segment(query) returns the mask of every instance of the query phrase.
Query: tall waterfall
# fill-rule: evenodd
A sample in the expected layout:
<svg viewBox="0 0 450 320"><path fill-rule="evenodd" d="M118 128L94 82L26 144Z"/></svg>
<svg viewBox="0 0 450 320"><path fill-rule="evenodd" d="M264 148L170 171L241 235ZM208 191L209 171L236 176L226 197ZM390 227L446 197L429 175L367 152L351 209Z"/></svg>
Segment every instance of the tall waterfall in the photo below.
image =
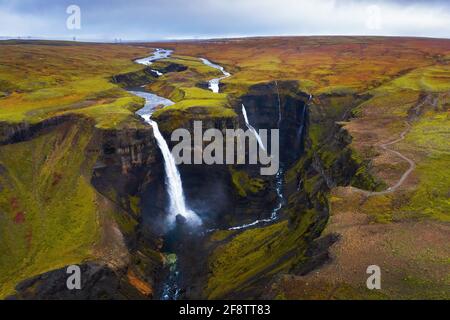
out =
<svg viewBox="0 0 450 320"><path fill-rule="evenodd" d="M244 104L242 104L242 111L247 128L251 131L257 140L258 143L261 148L265 151L266 151L266 149L263 143L261 138L256 130L249 122L246 110Z"/></svg>
<svg viewBox="0 0 450 320"><path fill-rule="evenodd" d="M305 122L305 118L307 106L306 103L303 107L302 114L301 124L298 130L297 137L297 139L301 139L301 138L303 134L304 126Z"/></svg>
<svg viewBox="0 0 450 320"><path fill-rule="evenodd" d="M152 114L156 107L161 106L169 106L175 103L171 101L152 93L141 91L131 91L129 92L145 99L145 106L136 113L152 126L155 138L163 156L166 176L166 184L170 202L168 221L172 225L176 220L177 215L182 215L190 225L199 225L203 222L196 214L187 207L185 200L181 178L174 159L170 151L167 143L160 132L157 122L151 119ZM176 255L172 253L172 257L175 256L175 262L170 265L170 274L164 285L161 299L166 300L177 300L181 291L179 285L179 274L176 263ZM152 56L135 61L146 66L151 65L154 61L166 58L170 56L173 51L169 50L157 49ZM161 71L153 70L158 76L162 76Z"/></svg>
<svg viewBox="0 0 450 320"><path fill-rule="evenodd" d="M281 101L279 91L278 84L276 80L275 81L276 88L278 100L278 111L279 115L278 122L278 129L281 129L282 114L281 109Z"/></svg>
<svg viewBox="0 0 450 320"><path fill-rule="evenodd" d="M305 122L305 118L307 109L307 104L304 104L302 112L302 115L301 124L298 131L297 135L297 139L301 139L301 138L303 134ZM309 96L308 103L312 100L313 96L310 94Z"/></svg>
<svg viewBox="0 0 450 320"><path fill-rule="evenodd" d="M163 156L166 176L166 183L170 201L170 209L169 222L174 223L177 215L182 215L191 225L201 225L201 219L191 210L187 208L185 201L181 178L175 162L175 160L169 148L167 143L160 132L158 125L155 121L148 119L148 123L152 126L155 138Z"/></svg>
<svg viewBox="0 0 450 320"><path fill-rule="evenodd" d="M166 184L170 202L169 224L173 224L175 222L177 215L183 216L190 225L200 225L203 221L192 211L187 208L185 201L181 178L174 159L166 142L160 131L157 123L150 118L155 108L161 105L168 106L174 104L172 101L148 92L138 91L129 91L132 93L145 99L145 106L136 113L152 126L155 138L163 156L166 176ZM134 62L145 65L150 65L155 61L162 59L167 58L172 54L172 50L157 49L151 56L137 60ZM162 75L159 71L158 75Z"/></svg>
<svg viewBox="0 0 450 320"><path fill-rule="evenodd" d="M173 104L172 101L148 92L138 91L129 91L132 93L145 99L145 106L136 113L152 126L155 138L163 156L166 176L166 184L170 202L168 219L170 224L174 223L177 215L183 216L190 225L200 225L202 222L200 218L191 210L186 206L181 178L173 156L171 153L167 143L161 133L158 126L157 122L151 119L151 115L156 107L161 105L168 106Z"/></svg>

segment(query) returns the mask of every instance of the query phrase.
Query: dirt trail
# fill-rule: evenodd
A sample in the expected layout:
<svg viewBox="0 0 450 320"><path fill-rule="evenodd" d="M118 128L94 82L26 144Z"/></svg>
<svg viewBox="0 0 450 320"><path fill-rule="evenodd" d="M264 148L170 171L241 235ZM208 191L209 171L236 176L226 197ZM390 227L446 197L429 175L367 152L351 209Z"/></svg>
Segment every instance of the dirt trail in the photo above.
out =
<svg viewBox="0 0 450 320"><path fill-rule="evenodd" d="M395 192L404 182L415 168L416 166L415 162L401 153L395 150L390 149L389 146L397 143L403 140L411 128L410 120L411 120L419 116L423 112L422 108L427 104L429 104L435 108L437 107L438 99L437 97L432 97L431 95L427 95L425 98L412 109L413 113L410 116L409 120L405 121L406 129L401 133L399 138L395 140L379 145L383 150L390 152L396 155L404 160L409 163L409 167L403 174L396 184L383 191L376 192L364 190L353 187L350 188L356 192L361 193L368 197L372 196L389 194Z"/></svg>
<svg viewBox="0 0 450 320"><path fill-rule="evenodd" d="M411 128L411 126L408 121L405 121L407 128L401 133L399 138L395 140L380 145L381 148L396 155L404 160L409 163L409 167L403 174L396 184L383 191L376 192L364 190L353 187L350 188L356 192L361 193L369 197L370 196L383 195L391 193L396 191L404 182L415 168L416 165L414 161L397 151L393 150L388 147L399 142L403 140Z"/></svg>

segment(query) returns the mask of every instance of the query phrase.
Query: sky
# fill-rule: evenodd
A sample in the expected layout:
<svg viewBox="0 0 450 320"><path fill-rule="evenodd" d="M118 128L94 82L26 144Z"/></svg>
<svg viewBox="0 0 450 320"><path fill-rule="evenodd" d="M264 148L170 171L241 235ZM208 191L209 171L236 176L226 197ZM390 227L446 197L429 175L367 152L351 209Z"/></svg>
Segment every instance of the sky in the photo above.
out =
<svg viewBox="0 0 450 320"><path fill-rule="evenodd" d="M142 40L196 39L212 38L281 35L362 35L417 36L450 38L450 1L442 0L295 0L97 0L0 0L0 37L28 37L66 39L75 37L78 39L112 41L119 38L123 41Z"/></svg>

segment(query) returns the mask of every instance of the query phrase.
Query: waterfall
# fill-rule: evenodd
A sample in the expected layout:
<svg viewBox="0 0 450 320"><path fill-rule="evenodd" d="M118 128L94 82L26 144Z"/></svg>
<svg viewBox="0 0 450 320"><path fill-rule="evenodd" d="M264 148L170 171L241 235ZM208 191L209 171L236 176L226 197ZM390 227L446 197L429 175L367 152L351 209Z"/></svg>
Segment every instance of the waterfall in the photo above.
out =
<svg viewBox="0 0 450 320"><path fill-rule="evenodd" d="M174 223L177 215L183 216L187 221L189 223L193 225L200 225L202 220L192 211L187 208L184 195L181 178L175 162L175 160L169 148L167 143L160 132L158 125L155 121L148 119L148 123L152 126L155 138L163 156L166 175L166 185L170 200L170 208L169 223Z"/></svg>
<svg viewBox="0 0 450 320"><path fill-rule="evenodd" d="M242 111L245 121L247 127L253 134L257 140L258 143L261 148L265 151L266 151L266 149L263 143L261 138L255 128L250 124L248 119L246 110L244 104L242 104Z"/></svg>
<svg viewBox="0 0 450 320"><path fill-rule="evenodd" d="M222 66L215 64L204 58L200 58L201 61L206 65L219 70L223 73L223 77L213 79L209 81L209 88L212 92L217 93L219 93L220 89L220 81L231 76L231 74L224 70Z"/></svg>
<svg viewBox="0 0 450 320"><path fill-rule="evenodd" d="M305 117L307 105L305 104L303 107L302 115L301 124L298 131L297 135L297 139L301 139L303 132L305 120Z"/></svg>
<svg viewBox="0 0 450 320"><path fill-rule="evenodd" d="M158 124L151 117L154 110L159 106L169 106L175 104L170 100L159 96L155 94L143 91L128 91L131 93L145 99L145 106L135 113L140 116L149 124L152 126L155 138L163 156L166 176L165 179L170 202L168 221L170 225L174 224L178 215L180 215L186 219L186 222L192 225L198 225L202 224L201 219L192 211L187 208L185 200L181 178L174 159L170 151L167 143L160 132ZM175 258L175 262L169 267L170 274L164 286L161 299L166 300L178 300L181 291L179 287L179 274L176 263L176 254L170 255ZM157 49L152 56L134 61L134 62L148 66L157 60L168 58L173 51L169 50ZM164 75L159 71L152 69L158 76Z"/></svg>
<svg viewBox="0 0 450 320"><path fill-rule="evenodd" d="M192 225L199 225L202 223L200 218L192 211L187 208L184 195L181 178L174 159L166 142L160 131L157 123L150 118L155 108L161 105L168 106L174 104L172 101L148 92L136 91L129 92L145 99L145 106L136 113L152 126L155 138L163 156L166 176L166 184L170 202L169 224L175 223L177 215L180 215L186 219L186 221ZM167 58L172 54L172 50L157 49L151 56L134 61L140 64L149 66L155 61ZM158 76L163 75L159 71Z"/></svg>
<svg viewBox="0 0 450 320"><path fill-rule="evenodd" d="M279 91L278 85L276 80L275 79L276 91L277 89L278 103L278 110L279 112L278 125L279 130L281 127L282 116L281 107L281 101Z"/></svg>
<svg viewBox="0 0 450 320"><path fill-rule="evenodd" d="M136 113L152 126L155 138L163 156L166 176L166 184L170 202L169 213L169 223L172 224L176 221L177 214L183 216L189 224L196 226L202 223L200 218L192 211L188 209L186 204L180 175L173 156L171 153L167 143L161 133L158 126L157 122L151 119L152 113L156 107L161 105L168 106L173 104L173 102L169 100L151 93L140 91L131 91L129 92L145 99L146 102L144 107Z"/></svg>
<svg viewBox="0 0 450 320"><path fill-rule="evenodd" d="M278 199L279 200L277 206L273 210L271 214L270 218L257 220L253 221L253 222L229 228L228 230L241 230L245 229L264 223L270 223L278 219L278 214L285 204L285 199L283 193L283 181L284 173L282 168L280 168L275 177L276 183L276 191ZM245 107L242 103L242 112L247 126L249 130L253 133L262 149L266 150L259 135L252 125L250 125ZM278 127L280 128L282 118L281 109L281 102L277 82L275 81L278 97L279 116L278 123Z"/></svg>

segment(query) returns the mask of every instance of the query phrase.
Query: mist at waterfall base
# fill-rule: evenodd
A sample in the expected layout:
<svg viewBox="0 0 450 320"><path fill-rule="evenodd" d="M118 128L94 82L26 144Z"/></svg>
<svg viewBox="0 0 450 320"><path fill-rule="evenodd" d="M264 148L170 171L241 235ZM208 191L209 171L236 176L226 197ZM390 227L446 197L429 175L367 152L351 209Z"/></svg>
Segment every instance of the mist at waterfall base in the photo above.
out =
<svg viewBox="0 0 450 320"><path fill-rule="evenodd" d="M166 141L165 140L160 131L157 123L151 119L152 112L159 106L167 106L175 104L172 101L148 92L140 91L129 91L132 93L145 99L145 106L137 112L146 122L152 126L154 135L164 160L165 176L167 191L169 198L169 213L167 217L167 222L169 229L174 227L178 216L184 217L186 223L192 226L198 226L202 224L201 220L196 214L196 213L189 209L186 204L183 190L182 181L173 156Z"/></svg>
<svg viewBox="0 0 450 320"><path fill-rule="evenodd" d="M155 138L162 153L164 160L164 164L166 175L166 184L170 202L170 206L168 219L169 225L174 225L178 215L182 216L190 225L197 226L202 224L201 219L191 210L187 206L185 201L181 178L178 170L176 166L175 160L165 140L160 132L156 122L149 119L147 121L153 128Z"/></svg>
<svg viewBox="0 0 450 320"><path fill-rule="evenodd" d="M168 145L160 131L157 122L151 119L151 115L156 108L160 106L169 106L175 104L170 100L145 91L131 91L129 92L145 99L145 106L137 112L146 122L152 126L154 135L164 160L165 178L167 188L167 192L169 196L169 213L167 219L169 228L173 227L180 216L182 220L192 226L200 226L202 222L198 215L187 207L184 195L181 177L176 165L175 160L170 150ZM151 56L135 60L136 63L149 66L155 61L167 58L172 54L173 50L156 49ZM159 76L163 74L156 70L152 70Z"/></svg>

